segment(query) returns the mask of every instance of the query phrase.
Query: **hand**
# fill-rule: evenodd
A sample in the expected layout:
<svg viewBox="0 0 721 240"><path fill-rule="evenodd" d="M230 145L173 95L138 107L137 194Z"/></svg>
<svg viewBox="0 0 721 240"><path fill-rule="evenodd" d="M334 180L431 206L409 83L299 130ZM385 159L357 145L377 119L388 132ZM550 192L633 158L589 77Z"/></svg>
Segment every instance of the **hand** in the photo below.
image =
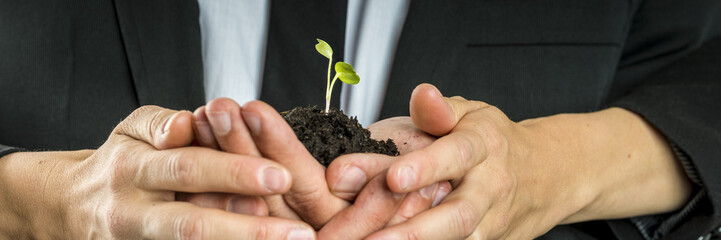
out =
<svg viewBox="0 0 721 240"><path fill-rule="evenodd" d="M398 158L383 155L352 154L339 157L330 164L326 172L326 176L330 189L333 194L349 201L354 200L364 186L371 184L367 180L380 177L385 178L389 167ZM393 139L396 144L401 155L426 147L435 141L436 137L428 134L417 128L409 117L393 117L371 124L368 128L371 133L371 137L375 139ZM418 190L419 194L409 196L406 202L413 202L418 196L427 198L433 195L433 201L428 205L405 203L397 211L395 217L385 226L390 226L404 221L429 208L435 206L448 195L451 190L450 184L446 181L435 183ZM328 225L341 225L341 227L330 227L327 229L344 229L341 223ZM420 207L409 207L411 206L422 206Z"/></svg>
<svg viewBox="0 0 721 240"><path fill-rule="evenodd" d="M437 139L437 137L429 134L416 127L411 118L407 116L395 117L381 120L368 126L368 129L371 133L371 138L383 140L388 139L393 139L401 155L424 148L428 146Z"/></svg>
<svg viewBox="0 0 721 240"><path fill-rule="evenodd" d="M385 176L379 176L373 179L369 185L361 191L361 195L349 209L351 203L335 196L329 191L325 179L325 170L308 152L284 120L273 108L262 102L251 102L242 107L230 99L220 98L212 101L195 111L195 124L199 142L203 146L214 147L232 153L255 156L262 156L278 162L290 169L295 182L287 194L264 197L270 209L270 215L296 219L302 219L319 229L331 219L344 218L357 223L341 226L338 230L348 229L350 231L319 231L319 237L353 239L362 237L385 226L390 222L397 221L396 209L411 209L404 212L417 212L430 206L435 193L435 188L424 192L425 196L416 191L404 198L405 194L392 194L385 183ZM370 154L350 154L352 155L365 156Z"/></svg>
<svg viewBox="0 0 721 240"><path fill-rule="evenodd" d="M421 213L407 221L390 227L371 235L369 239L438 239L442 238L529 239L543 234L555 225L597 219L620 218L672 211L680 207L690 195L689 182L671 153L663 137L639 117L623 109L614 108L587 114L565 114L515 123L507 118L499 109L482 102L466 100L460 97L444 98L432 85L422 84L414 90L411 100L411 117L416 127L441 138L424 148L402 155L388 169L387 182L391 190L398 193L412 191L442 180L452 180L454 191L436 207Z"/></svg>
<svg viewBox="0 0 721 240"><path fill-rule="evenodd" d="M187 112L178 112L151 106L139 108L117 126L106 142L96 151L14 153L2 158L0 165L2 181L0 211L4 217L2 227L9 236L25 238L153 238L157 239L188 238L220 239L229 238L257 238L314 237L313 229L303 222L277 218L242 215L216 209L199 207L189 203L175 201L176 193L224 192L249 196L260 196L284 193L291 187L291 176L283 166L263 158L236 155L198 147L176 147L188 145L193 137L191 125L192 115ZM242 204L254 202L241 199Z"/></svg>
<svg viewBox="0 0 721 240"><path fill-rule="evenodd" d="M383 155L349 154L335 159L329 166L326 172L326 176L331 192L335 195L350 201L358 199L350 209L336 216L320 230L319 236L344 236L350 232L358 231L358 215L371 215L379 209L390 209L396 213L388 222L385 227L401 223L427 209L437 205L451 192L451 187L448 181L442 181L425 187L414 193L408 195L400 207L380 207L387 206L388 202L373 196L369 196L368 189L375 185L383 185L387 184L385 180L388 169L397 158ZM410 117L394 117L379 121L368 126L372 139L393 139L396 144L401 155L426 147L436 140L436 137L416 128Z"/></svg>

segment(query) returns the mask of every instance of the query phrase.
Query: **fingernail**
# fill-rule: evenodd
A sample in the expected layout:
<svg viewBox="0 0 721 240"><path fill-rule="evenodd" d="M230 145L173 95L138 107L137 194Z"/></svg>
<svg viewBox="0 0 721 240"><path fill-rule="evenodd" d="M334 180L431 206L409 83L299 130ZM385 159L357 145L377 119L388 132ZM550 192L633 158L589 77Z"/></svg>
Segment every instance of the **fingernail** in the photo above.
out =
<svg viewBox="0 0 721 240"><path fill-rule="evenodd" d="M407 194L408 193L397 193L393 192L392 195L392 197L396 200L400 200L404 198Z"/></svg>
<svg viewBox="0 0 721 240"><path fill-rule="evenodd" d="M450 189L442 187L439 187L438 191L437 191L433 202L431 206L432 207L434 207L441 203L448 195L450 191Z"/></svg>
<svg viewBox="0 0 721 240"><path fill-rule="evenodd" d="M433 197L433 193L434 193L436 189L438 184L436 183L433 184L428 186L427 186L419 190L421 196L426 199L430 199Z"/></svg>
<svg viewBox="0 0 721 240"><path fill-rule="evenodd" d="M231 120L230 115L228 112L224 111L218 111L216 112L209 112L208 115L208 119L215 134L222 136L226 135L230 131L231 127Z"/></svg>
<svg viewBox="0 0 721 240"><path fill-rule="evenodd" d="M251 133L252 134L256 136L261 134L261 122L259 117L257 113L243 111L241 113L246 124L246 125Z"/></svg>
<svg viewBox="0 0 721 240"><path fill-rule="evenodd" d="M288 233L287 238L289 240L310 240L315 239L315 232L308 229L293 229L295 230L292 230Z"/></svg>
<svg viewBox="0 0 721 240"><path fill-rule="evenodd" d="M282 191L285 187L287 179L286 178L286 174L281 170L277 168L273 167L268 167L263 170L262 178L264 187L270 192L275 193Z"/></svg>
<svg viewBox="0 0 721 240"><path fill-rule="evenodd" d="M226 210L236 213L250 215L259 215L257 209L255 202L256 201L249 201L249 200L239 196L236 196L229 200L229 205Z"/></svg>
<svg viewBox="0 0 721 240"><path fill-rule="evenodd" d="M364 172L360 169L354 166L350 165L346 165L344 170L341 171L340 177L340 181L336 183L333 187L333 191L338 192L358 192L363 186L366 180L366 176Z"/></svg>
<svg viewBox="0 0 721 240"><path fill-rule="evenodd" d="M195 123L197 131L199 136L198 137L201 142L205 143L209 143L213 142L213 134L210 126L208 122L202 121L196 121Z"/></svg>
<svg viewBox="0 0 721 240"><path fill-rule="evenodd" d="M398 170L397 174L399 182L400 188L402 190L406 190L410 188L412 184L416 183L416 175L414 171L409 167L403 167Z"/></svg>

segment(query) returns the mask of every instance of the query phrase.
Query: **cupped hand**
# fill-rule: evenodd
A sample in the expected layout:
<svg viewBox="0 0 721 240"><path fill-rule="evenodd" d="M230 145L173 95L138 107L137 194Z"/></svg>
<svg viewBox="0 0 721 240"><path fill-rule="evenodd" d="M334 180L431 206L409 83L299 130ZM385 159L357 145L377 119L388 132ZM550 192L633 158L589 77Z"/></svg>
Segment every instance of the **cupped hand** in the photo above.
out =
<svg viewBox="0 0 721 240"><path fill-rule="evenodd" d="M140 107L117 126L104 144L95 151L18 153L3 159L3 169L15 169L12 184L4 185L3 190L22 194L12 194L16 206L28 206L21 213L31 221L24 226L35 232L33 237L44 238L93 238L212 239L240 238L249 239L276 239L290 237L302 237L313 238L315 234L312 228L303 222L285 219L238 214L218 209L201 207L186 202L176 201L176 193L196 193L219 192L248 196L264 196L283 193L290 188L292 179L289 171L280 164L258 157L237 155L199 147L186 147L192 140L192 114L188 112L179 112L152 106ZM199 199L210 200L210 207L218 207L211 194L201 195ZM258 201L240 198L241 204L251 204ZM36 164L31 168L23 167L28 163Z"/></svg>
<svg viewBox="0 0 721 240"><path fill-rule="evenodd" d="M393 194L387 187L384 175L372 176L371 184L359 191L360 196L351 207L351 202L338 197L331 193L326 182L325 168L317 162L296 137L292 130L278 113L271 106L259 101L251 102L242 107L230 99L220 98L212 101L195 111L195 126L199 141L203 146L214 147L227 152L268 158L277 162L289 169L294 180L293 184L286 194L265 197L271 216L279 216L294 219L301 219L319 229L331 220L340 218L348 220L337 220L333 222L349 224L335 229L344 231L320 231L318 237L352 239L360 238L385 226L409 217L409 212L418 212L429 207L437 191L435 186L429 190L423 191L423 195L417 191L410 194ZM356 154L360 156L375 155L373 154Z"/></svg>
<svg viewBox="0 0 721 240"><path fill-rule="evenodd" d="M401 156L388 167L387 184L393 192L402 193L416 190L442 180L452 180L453 190L439 205L408 220L370 235L368 239L456 239L461 238L496 239L531 239L544 233L557 224L589 220L625 217L669 211L681 206L689 194L688 182L670 153L663 138L637 116L621 109L611 109L589 114L569 114L529 120L518 123L512 121L498 108L479 101L469 101L460 97L444 98L436 88L428 84L422 84L415 89L411 98L411 118L415 126L439 138L429 145ZM667 196L662 200L654 199L660 192Z"/></svg>

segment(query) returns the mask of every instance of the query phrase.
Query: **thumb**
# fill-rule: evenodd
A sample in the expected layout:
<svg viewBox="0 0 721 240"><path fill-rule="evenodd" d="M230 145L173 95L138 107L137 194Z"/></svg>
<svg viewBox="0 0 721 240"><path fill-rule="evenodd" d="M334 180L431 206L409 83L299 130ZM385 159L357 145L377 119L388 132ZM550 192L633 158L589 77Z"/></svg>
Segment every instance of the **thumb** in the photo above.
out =
<svg viewBox="0 0 721 240"><path fill-rule="evenodd" d="M180 111L172 110L156 106L142 106L134 111L113 130L113 135L125 135L147 143L160 150L186 146L190 144L193 139L192 120L192 113L185 111Z"/></svg>
<svg viewBox="0 0 721 240"><path fill-rule="evenodd" d="M469 112L488 106L488 104L478 101L469 101L459 96L448 98L443 96L439 90L431 84L424 83L417 86L412 93L410 103L410 115L413 122L418 128L434 136L442 136L447 134L453 129L460 119Z"/></svg>

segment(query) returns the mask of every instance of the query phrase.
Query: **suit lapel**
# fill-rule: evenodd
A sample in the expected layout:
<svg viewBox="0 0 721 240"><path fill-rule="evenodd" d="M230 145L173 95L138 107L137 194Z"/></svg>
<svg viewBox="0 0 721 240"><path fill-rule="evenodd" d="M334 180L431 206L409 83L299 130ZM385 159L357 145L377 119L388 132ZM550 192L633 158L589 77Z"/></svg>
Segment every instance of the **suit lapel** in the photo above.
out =
<svg viewBox="0 0 721 240"><path fill-rule="evenodd" d="M196 1L169 1L115 0L115 7L129 66L135 87L138 101L140 105L153 104L176 109L189 109L201 105L204 101L204 97L200 34L198 19L198 7Z"/></svg>

